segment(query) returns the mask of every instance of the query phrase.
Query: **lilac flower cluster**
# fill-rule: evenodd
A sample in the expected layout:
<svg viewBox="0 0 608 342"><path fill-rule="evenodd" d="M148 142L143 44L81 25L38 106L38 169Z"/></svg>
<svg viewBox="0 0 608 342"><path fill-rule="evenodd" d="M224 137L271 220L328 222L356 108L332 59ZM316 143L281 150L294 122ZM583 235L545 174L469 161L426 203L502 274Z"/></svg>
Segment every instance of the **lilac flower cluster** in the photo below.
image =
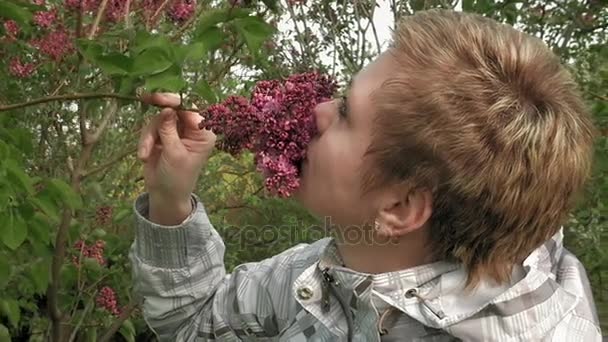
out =
<svg viewBox="0 0 608 342"><path fill-rule="evenodd" d="M67 31L63 29L58 29L51 32L39 39L32 39L31 44L38 49L41 53L50 57L55 61L60 61L65 56L74 50L72 39Z"/></svg>
<svg viewBox="0 0 608 342"><path fill-rule="evenodd" d="M196 0L175 0L172 4L168 10L167 13L168 18L174 22L180 24L185 22L192 17L196 9Z"/></svg>
<svg viewBox="0 0 608 342"><path fill-rule="evenodd" d="M221 103L210 106L202 114L204 119L200 126L209 129L222 136L218 148L235 155L245 149L254 152L257 169L264 175L266 189L280 197L289 197L299 186L300 166L305 159L307 147L317 131L313 110L318 103L329 100L333 95L337 87L335 81L326 75L314 72L293 75L283 82L277 80L261 81L257 83L249 100L241 97L230 97Z"/></svg>
<svg viewBox="0 0 608 342"><path fill-rule="evenodd" d="M114 315L119 315L122 311L120 307L118 306L118 302L115 290L108 286L103 286L100 290L96 298L96 304L101 308L109 312Z"/></svg>
<svg viewBox="0 0 608 342"><path fill-rule="evenodd" d="M14 57L10 60L9 69L9 73L14 76L20 78L26 78L31 76L34 72L36 68L33 63L23 63L18 57Z"/></svg>

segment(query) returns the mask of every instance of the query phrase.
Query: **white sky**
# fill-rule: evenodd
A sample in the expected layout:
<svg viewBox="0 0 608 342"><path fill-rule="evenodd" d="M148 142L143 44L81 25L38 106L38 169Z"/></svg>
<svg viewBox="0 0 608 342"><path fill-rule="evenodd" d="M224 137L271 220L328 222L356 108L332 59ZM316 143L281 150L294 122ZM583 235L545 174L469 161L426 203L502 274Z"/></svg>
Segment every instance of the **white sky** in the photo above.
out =
<svg viewBox="0 0 608 342"><path fill-rule="evenodd" d="M390 8L390 1L386 0L380 0L375 2L377 6L374 12L373 20L381 47L382 51L385 48L389 41L391 36L391 30L394 25L393 14ZM279 32L285 32L293 29L293 22L287 15L282 21L278 23L278 28ZM321 58L325 65L330 65L333 60L330 56L329 50L326 55L322 55ZM375 41L373 30L368 30L366 36L369 41ZM459 0L454 10L461 11L462 9L462 1ZM319 0L308 0L311 1L321 1Z"/></svg>

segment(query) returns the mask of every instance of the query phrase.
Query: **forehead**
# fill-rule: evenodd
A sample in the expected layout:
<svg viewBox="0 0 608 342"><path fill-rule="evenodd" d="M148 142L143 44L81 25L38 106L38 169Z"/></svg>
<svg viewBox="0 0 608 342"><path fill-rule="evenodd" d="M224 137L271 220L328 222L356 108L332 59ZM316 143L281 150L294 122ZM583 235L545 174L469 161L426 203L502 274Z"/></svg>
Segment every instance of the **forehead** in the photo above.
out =
<svg viewBox="0 0 608 342"><path fill-rule="evenodd" d="M371 121L374 110L372 102L372 95L375 90L379 89L382 85L394 72L396 64L392 56L387 52L380 55L359 72L353 79L348 93L350 114L358 120L365 120L367 123Z"/></svg>

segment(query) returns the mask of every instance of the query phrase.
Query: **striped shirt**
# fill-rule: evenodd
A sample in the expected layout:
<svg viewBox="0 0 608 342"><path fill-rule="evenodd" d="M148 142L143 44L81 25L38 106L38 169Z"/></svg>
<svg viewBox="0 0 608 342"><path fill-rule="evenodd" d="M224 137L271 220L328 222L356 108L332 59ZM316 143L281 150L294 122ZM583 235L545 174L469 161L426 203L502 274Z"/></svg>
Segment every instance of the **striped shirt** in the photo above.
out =
<svg viewBox="0 0 608 342"><path fill-rule="evenodd" d="M130 252L135 292L141 299L145 320L161 341L490 341L601 341L599 324L585 270L577 259L563 247L561 231L534 251L515 269L511 283L498 285L483 282L472 292L462 290L467 273L458 263L439 262L385 274L366 274L343 268L333 239L325 238L311 244L300 244L262 262L241 264L227 275L223 261L225 248L221 238L211 225L201 202L194 195L195 209L192 215L179 226L163 227L148 221L148 197L145 193L135 201L136 237Z"/></svg>

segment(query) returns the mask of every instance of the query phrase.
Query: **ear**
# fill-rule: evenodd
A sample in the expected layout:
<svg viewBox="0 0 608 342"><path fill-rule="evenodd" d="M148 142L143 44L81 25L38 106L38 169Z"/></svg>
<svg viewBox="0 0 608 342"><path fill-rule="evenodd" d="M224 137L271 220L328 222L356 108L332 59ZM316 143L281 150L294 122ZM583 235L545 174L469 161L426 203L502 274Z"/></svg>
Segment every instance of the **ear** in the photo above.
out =
<svg viewBox="0 0 608 342"><path fill-rule="evenodd" d="M422 188L415 188L405 192L400 189L393 190L382 195L381 204L377 217L378 228L377 233L384 237L393 238L397 238L421 228L427 223L432 213L432 194L429 190Z"/></svg>

